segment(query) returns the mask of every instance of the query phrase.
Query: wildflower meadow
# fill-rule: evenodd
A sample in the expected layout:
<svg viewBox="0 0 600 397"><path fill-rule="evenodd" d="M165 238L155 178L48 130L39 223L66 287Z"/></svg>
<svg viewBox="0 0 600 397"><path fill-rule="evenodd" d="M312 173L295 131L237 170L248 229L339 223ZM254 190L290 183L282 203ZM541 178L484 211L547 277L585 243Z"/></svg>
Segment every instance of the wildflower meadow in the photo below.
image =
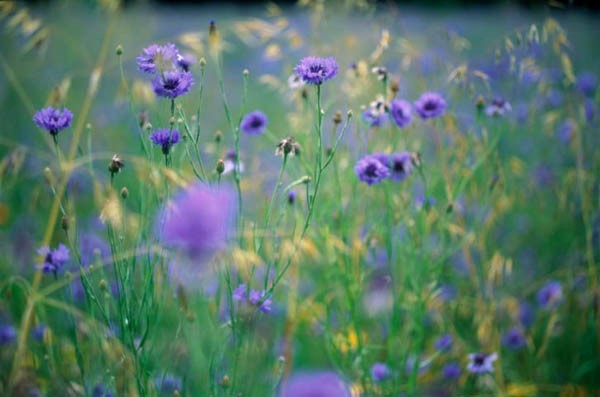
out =
<svg viewBox="0 0 600 397"><path fill-rule="evenodd" d="M297 3L163 3L109 0L0 3L0 397L121 397L600 396L600 51L597 44L600 15L568 2L455 6L352 0L301 0Z"/></svg>

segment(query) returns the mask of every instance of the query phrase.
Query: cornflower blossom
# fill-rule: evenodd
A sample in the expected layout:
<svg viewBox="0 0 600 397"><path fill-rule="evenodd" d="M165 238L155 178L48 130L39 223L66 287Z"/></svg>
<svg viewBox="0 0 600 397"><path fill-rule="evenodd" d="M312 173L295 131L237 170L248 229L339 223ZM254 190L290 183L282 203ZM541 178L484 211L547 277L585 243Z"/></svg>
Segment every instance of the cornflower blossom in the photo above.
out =
<svg viewBox="0 0 600 397"><path fill-rule="evenodd" d="M167 71L173 70L180 57L179 53L175 45L171 43L167 43L166 45L162 45L153 44L143 49L141 54L136 58L136 62L140 71L151 74L160 73Z"/></svg>
<svg viewBox="0 0 600 397"><path fill-rule="evenodd" d="M365 109L362 113L363 118L369 125L373 127L377 127L383 125L387 121L388 117L387 110L387 106L383 96L379 95L376 99L369 104L369 107Z"/></svg>
<svg viewBox="0 0 600 397"><path fill-rule="evenodd" d="M576 86L577 90L581 92L584 96L589 97L593 97L595 93L598 83L598 79L596 75L591 72L584 72L577 76L575 87Z"/></svg>
<svg viewBox="0 0 600 397"><path fill-rule="evenodd" d="M152 132L150 138L154 144L161 147L162 152L165 156L169 154L172 147L180 141L180 135L178 130L160 129Z"/></svg>
<svg viewBox="0 0 600 397"><path fill-rule="evenodd" d="M240 130L245 133L249 135L258 135L262 133L266 128L268 124L268 118L262 111L256 110L245 115L242 119L240 123Z"/></svg>
<svg viewBox="0 0 600 397"><path fill-rule="evenodd" d="M359 178L362 181L370 185L380 182L390 176L390 171L387 165L382 164L382 162L374 156L368 155L360 159L357 163L354 168L355 173Z"/></svg>
<svg viewBox="0 0 600 397"><path fill-rule="evenodd" d="M435 349L439 351L446 352L450 350L452 346L453 342L453 339L451 334L445 334L441 336L434 342L434 345Z"/></svg>
<svg viewBox="0 0 600 397"><path fill-rule="evenodd" d="M182 381L180 377L168 374L163 376L157 376L155 379L155 385L157 389L160 393L166 394L170 396L176 391L182 391Z"/></svg>
<svg viewBox="0 0 600 397"><path fill-rule="evenodd" d="M495 97L491 102L486 108L485 113L489 116L504 116L508 112L512 110L510 103L504 99L500 97Z"/></svg>
<svg viewBox="0 0 600 397"><path fill-rule="evenodd" d="M380 382L385 380L391 376L391 372L388 366L384 363L376 362L378 363L373 364L370 371L371 373L371 377L374 382Z"/></svg>
<svg viewBox="0 0 600 397"><path fill-rule="evenodd" d="M517 327L513 327L501 336L501 340L502 344L506 347L510 349L516 350L521 348L526 345L526 340L521 329Z"/></svg>
<svg viewBox="0 0 600 397"><path fill-rule="evenodd" d="M439 93L433 92L424 92L420 97L414 104L414 107L416 111L420 116L423 119L433 118L441 116L446 110L447 104L445 100Z"/></svg>
<svg viewBox="0 0 600 397"><path fill-rule="evenodd" d="M454 362L450 362L450 363L445 364L443 368L442 367L442 372L444 379L449 380L454 380L458 378L460 376L461 372L461 368L459 364Z"/></svg>
<svg viewBox="0 0 600 397"><path fill-rule="evenodd" d="M348 386L338 375L333 372L304 372L295 374L283 382L280 390L279 397L352 397Z"/></svg>
<svg viewBox="0 0 600 397"><path fill-rule="evenodd" d="M337 75L338 67L336 60L332 57L325 58L309 56L302 59L294 69L294 72L307 84L319 85L326 81L332 79Z"/></svg>
<svg viewBox="0 0 600 397"><path fill-rule="evenodd" d="M0 325L0 346L3 346L12 343L16 339L17 335L17 333L15 329L12 325Z"/></svg>
<svg viewBox="0 0 600 397"><path fill-rule="evenodd" d="M270 313L272 310L272 300L269 298L265 299L266 291L251 290L249 294L248 301L253 305L258 307L262 312L266 313Z"/></svg>
<svg viewBox="0 0 600 397"><path fill-rule="evenodd" d="M409 125L412 120L412 108L410 103L405 100L395 99L390 102L389 108L389 112L393 120L399 128L403 128Z"/></svg>
<svg viewBox="0 0 600 397"><path fill-rule="evenodd" d="M495 353L488 354L484 353L472 353L468 355L469 361L467 368L468 371L475 374L481 374L494 371L493 362L497 360L497 354Z"/></svg>
<svg viewBox="0 0 600 397"><path fill-rule="evenodd" d="M563 296L561 284L557 281L549 281L538 291L537 295L537 299L538 303L542 308L547 309L552 309L558 306L559 303L563 301Z"/></svg>
<svg viewBox="0 0 600 397"><path fill-rule="evenodd" d="M47 246L40 247L37 252L37 253L45 259L42 265L42 269L44 273L56 273L68 262L69 258L69 250L65 245L61 243L56 249L52 250Z"/></svg>
<svg viewBox="0 0 600 397"><path fill-rule="evenodd" d="M72 112L67 107L60 110L49 106L49 107L42 109L35 113L33 120L39 127L46 130L54 137L62 130L70 126L73 118Z"/></svg>
<svg viewBox="0 0 600 397"><path fill-rule="evenodd" d="M193 75L189 72L177 70L170 70L172 71L167 71L156 77L152 82L154 92L158 96L173 99L185 94L189 92L190 88L194 83Z"/></svg>
<svg viewBox="0 0 600 397"><path fill-rule="evenodd" d="M390 179L397 182L400 182L404 180L412 173L413 169L413 155L409 152L402 152L398 153L392 153L389 157L389 161Z"/></svg>

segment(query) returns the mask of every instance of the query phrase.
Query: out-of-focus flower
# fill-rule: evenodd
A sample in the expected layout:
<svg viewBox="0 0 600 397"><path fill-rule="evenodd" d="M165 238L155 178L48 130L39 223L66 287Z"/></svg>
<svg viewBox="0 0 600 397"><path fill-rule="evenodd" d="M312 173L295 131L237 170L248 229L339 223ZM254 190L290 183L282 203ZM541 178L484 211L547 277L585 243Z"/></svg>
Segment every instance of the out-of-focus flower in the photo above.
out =
<svg viewBox="0 0 600 397"><path fill-rule="evenodd" d="M31 329L31 333L32 339L38 342L42 342L47 328L45 324L39 324Z"/></svg>
<svg viewBox="0 0 600 397"><path fill-rule="evenodd" d="M152 132L150 138L155 145L160 146L164 155L168 155L172 147L179 142L180 136L178 130L160 129Z"/></svg>
<svg viewBox="0 0 600 397"><path fill-rule="evenodd" d="M389 158L390 179L397 182L400 182L407 178L413 171L413 155L408 152L402 152L398 153L392 153Z"/></svg>
<svg viewBox="0 0 600 397"><path fill-rule="evenodd" d="M338 66L336 60L332 57L325 58L310 56L302 59L294 69L294 72L301 77L304 82L308 84L319 85L326 81L335 77L338 71Z"/></svg>
<svg viewBox="0 0 600 397"><path fill-rule="evenodd" d="M232 293L232 297L234 301L239 301L241 302L246 300L247 288L245 284L241 284L237 287L236 287Z"/></svg>
<svg viewBox="0 0 600 397"><path fill-rule="evenodd" d="M386 178L390 176L390 171L388 167L375 157L371 155L367 155L360 159L355 166L354 170L359 179L369 185L380 182Z"/></svg>
<svg viewBox="0 0 600 397"><path fill-rule="evenodd" d="M55 136L62 130L70 126L73 118L73 114L69 109L65 108L61 110L48 107L38 111L34 116L33 120L39 127L48 131L51 135Z"/></svg>
<svg viewBox="0 0 600 397"><path fill-rule="evenodd" d="M171 43L162 46L161 45L153 44L143 49L141 54L136 58L136 62L140 71L152 74L159 73L172 70L178 60L179 53L175 45Z"/></svg>
<svg viewBox="0 0 600 397"><path fill-rule="evenodd" d="M350 397L351 395L348 385L336 374L332 372L306 372L294 374L283 383L280 390L279 397Z"/></svg>
<svg viewBox="0 0 600 397"><path fill-rule="evenodd" d="M92 390L92 397L114 397L114 395L111 390L106 387L103 384L99 383L97 384L96 384Z"/></svg>
<svg viewBox="0 0 600 397"><path fill-rule="evenodd" d="M199 182L177 193L167 204L159 216L159 221L162 225L162 242L167 246L176 247L180 249L196 262L211 256L219 249L225 246L235 216L235 198L231 189L223 186L219 189L211 188Z"/></svg>
<svg viewBox="0 0 600 397"><path fill-rule="evenodd" d="M435 340L434 345L435 349L439 351L445 352L449 351L452 347L453 341L452 335L450 334L444 334L437 339Z"/></svg>
<svg viewBox="0 0 600 397"><path fill-rule="evenodd" d="M52 250L47 246L40 247L38 250L38 254L44 258L44 262L42 265L42 269L44 273L57 273L61 269L63 265L67 263L69 259L69 250L65 245L61 243L56 249Z"/></svg>
<svg viewBox="0 0 600 397"><path fill-rule="evenodd" d="M295 191L291 190L292 191L289 191L287 196L288 202L291 206L292 205L294 204L296 200L297 194Z"/></svg>
<svg viewBox="0 0 600 397"><path fill-rule="evenodd" d="M447 380L454 380L458 378L460 376L461 372L461 368L459 364L454 362L449 362L451 363L447 363L442 369L442 371L443 377Z"/></svg>
<svg viewBox="0 0 600 397"><path fill-rule="evenodd" d="M234 171L236 158L237 158L237 155L234 149L231 149L226 152L224 160L224 167L223 174L227 174ZM238 166L239 172L243 172L244 170L244 164L240 161L238 159Z"/></svg>
<svg viewBox="0 0 600 397"><path fill-rule="evenodd" d="M243 117L241 121L240 126L241 131L247 134L252 135L257 135L262 133L266 129L268 122L268 117L262 112L257 110L247 114Z"/></svg>
<svg viewBox="0 0 600 397"><path fill-rule="evenodd" d="M253 306L258 306L261 311L265 313L270 313L272 309L271 304L272 306L272 300L269 298L265 299L266 291L251 290L249 295L248 300Z"/></svg>
<svg viewBox="0 0 600 397"><path fill-rule="evenodd" d="M468 355L469 361L467 366L467 370L475 374L481 374L494 371L493 362L497 360L497 353L485 354L487 353L472 353Z"/></svg>
<svg viewBox="0 0 600 397"><path fill-rule="evenodd" d="M16 339L17 335L15 328L11 325L6 324L8 325L0 325L0 346L4 346L11 343Z"/></svg>
<svg viewBox="0 0 600 397"><path fill-rule="evenodd" d="M526 340L521 329L517 327L513 327L501 336L501 340L502 344L506 347L514 350L522 348L526 344Z"/></svg>
<svg viewBox="0 0 600 397"><path fill-rule="evenodd" d="M582 72L577 78L576 83L576 87L581 93L587 97L593 97L595 93L598 83L598 78L594 73L590 72Z"/></svg>
<svg viewBox="0 0 600 397"><path fill-rule="evenodd" d="M533 307L529 303L525 302L521 302L519 305L518 314L518 319L521 325L526 328L532 325L535 319L535 311Z"/></svg>
<svg viewBox="0 0 600 397"><path fill-rule="evenodd" d="M486 108L485 113L489 116L504 116L508 112L512 110L510 103L506 100L500 97L495 97L491 102Z"/></svg>
<svg viewBox="0 0 600 397"><path fill-rule="evenodd" d="M276 147L275 154L279 156L295 155L299 155L301 150L299 143L292 137L287 137L280 141Z"/></svg>
<svg viewBox="0 0 600 397"><path fill-rule="evenodd" d="M175 391L182 392L182 381L180 377L171 374L167 374L163 376L157 376L155 379L155 385L158 391L164 395L168 396L172 396Z"/></svg>
<svg viewBox="0 0 600 397"><path fill-rule="evenodd" d="M294 73L290 75L287 81L288 85L289 88L293 90L303 87L306 84L302 78L298 74Z"/></svg>
<svg viewBox="0 0 600 397"><path fill-rule="evenodd" d="M177 54L177 64L183 71L188 72L189 72L190 67L195 63L196 63L196 58L192 55L188 54L184 55Z"/></svg>
<svg viewBox="0 0 600 397"><path fill-rule="evenodd" d="M410 124L412 117L412 108L410 103L405 100L395 99L390 102L390 109L389 111L392 118L396 124L399 128L403 128Z"/></svg>
<svg viewBox="0 0 600 397"><path fill-rule="evenodd" d="M388 366L384 363L376 362L371 368L371 376L373 381L375 382L379 382L384 381L391 376L391 372Z"/></svg>
<svg viewBox="0 0 600 397"><path fill-rule="evenodd" d="M424 92L420 97L414 104L415 109L422 119L432 118L441 116L445 112L447 105L446 101L439 93L433 92Z"/></svg>
<svg viewBox="0 0 600 397"><path fill-rule="evenodd" d="M363 118L370 126L377 127L382 125L388 120L387 107L385 100L382 95L378 95L376 99L369 104L369 107L365 109L362 113Z"/></svg>
<svg viewBox="0 0 600 397"><path fill-rule="evenodd" d="M172 71L167 71L156 77L152 82L153 90L157 96L173 99L185 94L189 92L190 88L194 83L193 75L189 72L177 70L170 70Z"/></svg>
<svg viewBox="0 0 600 397"><path fill-rule="evenodd" d="M568 119L558 125L557 130L557 137L562 143L567 144L573 139L576 132L576 123L572 120Z"/></svg>
<svg viewBox="0 0 600 397"><path fill-rule="evenodd" d="M542 308L547 309L551 309L556 307L561 302L563 298L562 287L560 282L552 280L547 282L537 293L537 299L538 303Z"/></svg>

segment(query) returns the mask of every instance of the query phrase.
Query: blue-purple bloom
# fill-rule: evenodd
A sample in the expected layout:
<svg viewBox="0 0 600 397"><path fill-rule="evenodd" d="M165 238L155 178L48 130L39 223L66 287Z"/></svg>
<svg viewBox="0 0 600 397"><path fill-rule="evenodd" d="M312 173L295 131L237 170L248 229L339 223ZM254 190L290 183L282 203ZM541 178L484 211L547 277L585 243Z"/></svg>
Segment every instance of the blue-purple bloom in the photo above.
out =
<svg viewBox="0 0 600 397"><path fill-rule="evenodd" d="M434 342L434 345L435 349L439 351L446 352L450 350L452 346L453 342L453 339L451 334L445 334L441 336Z"/></svg>
<svg viewBox="0 0 600 397"><path fill-rule="evenodd" d="M32 339L38 342L42 342L44 338L44 337L47 327L45 324L39 324L31 329L31 333Z"/></svg>
<svg viewBox="0 0 600 397"><path fill-rule="evenodd" d="M374 127L379 127L383 125L387 121L388 117L386 113L379 113L375 112L370 108L363 110L362 115L363 119L369 126Z"/></svg>
<svg viewBox="0 0 600 397"><path fill-rule="evenodd" d="M180 136L178 130L159 129L152 132L150 138L155 145L160 146L164 155L168 155L172 147L179 142Z"/></svg>
<svg viewBox="0 0 600 397"><path fill-rule="evenodd" d="M61 243L56 249L52 250L47 246L40 247L37 253L44 258L44 262L42 266L43 273L57 273L61 269L63 265L67 263L69 259L69 250L65 245Z"/></svg>
<svg viewBox="0 0 600 397"><path fill-rule="evenodd" d="M378 362L373 364L371 368L371 376L373 381L375 382L379 382L384 381L391 376L391 372L389 368L385 363Z"/></svg>
<svg viewBox="0 0 600 397"><path fill-rule="evenodd" d="M401 152L399 153L392 153L389 158L390 179L397 182L400 182L407 178L412 172L413 168L412 154L408 152Z"/></svg>
<svg viewBox="0 0 600 397"><path fill-rule="evenodd" d="M163 376L157 376L155 379L155 385L159 392L165 395L172 396L175 391L182 391L182 381L180 377L171 374L167 374Z"/></svg>
<svg viewBox="0 0 600 397"><path fill-rule="evenodd" d="M252 135L257 135L262 133L266 128L268 123L268 119L266 115L261 111L257 110L247 114L243 117L241 121L240 126L241 131L247 134Z"/></svg>
<svg viewBox="0 0 600 397"><path fill-rule="evenodd" d="M510 349L516 350L521 348L526 345L526 340L521 329L517 327L513 327L501 336L501 340L502 344L506 347Z"/></svg>
<svg viewBox="0 0 600 397"><path fill-rule="evenodd" d="M162 46L161 45L153 44L143 49L141 54L136 58L136 62L140 71L152 74L159 72L160 73L174 69L175 64L178 60L179 56L178 50L174 44L170 43Z"/></svg>
<svg viewBox="0 0 600 397"><path fill-rule="evenodd" d="M399 128L403 128L410 124L412 117L412 108L410 103L405 100L395 99L390 102L390 109L389 111L392 118L396 124Z"/></svg>
<svg viewBox="0 0 600 397"><path fill-rule="evenodd" d="M155 78L152 82L154 92L158 96L173 99L185 94L189 91L190 88L194 83L193 75L189 72L177 70L172 70L170 71L166 71Z"/></svg>
<svg viewBox="0 0 600 397"><path fill-rule="evenodd" d="M235 212L235 196L231 190L223 186L219 190L198 182L176 194L171 201L167 204L159 218L159 224L162 224L162 241L166 246L177 247L187 254L193 260L198 261L211 256L219 249L225 247L229 232L234 220Z"/></svg>
<svg viewBox="0 0 600 397"><path fill-rule="evenodd" d="M34 115L33 120L39 127L44 129L54 136L55 136L62 130L70 126L73 116L72 112L66 108L59 110L49 106L40 110Z"/></svg>
<svg viewBox="0 0 600 397"><path fill-rule="evenodd" d="M432 118L441 116L445 112L447 105L446 101L439 93L433 92L424 92L420 97L414 104L415 109L422 119Z"/></svg>
<svg viewBox="0 0 600 397"><path fill-rule="evenodd" d="M383 164L379 159L372 155L367 155L360 159L355 166L354 170L359 179L369 185L380 182L386 178L390 176L390 171L387 165Z"/></svg>
<svg viewBox="0 0 600 397"><path fill-rule="evenodd" d="M183 55L178 54L177 59L177 64L183 71L188 72L192 64L196 63L196 58L192 55L189 54Z"/></svg>
<svg viewBox="0 0 600 397"><path fill-rule="evenodd" d="M335 77L338 71L338 66L336 60L332 57L325 58L310 56L302 59L294 69L294 72L304 80L307 84L321 85L322 83Z"/></svg>
<svg viewBox="0 0 600 397"><path fill-rule="evenodd" d="M111 390L105 387L102 383L97 383L92 390L92 397L114 397L114 395Z"/></svg>
<svg viewBox="0 0 600 397"><path fill-rule="evenodd" d="M238 301L242 302L246 300L247 288L245 284L241 284L233 290L232 294L232 298L234 301Z"/></svg>
<svg viewBox="0 0 600 397"><path fill-rule="evenodd" d="M460 376L461 372L461 368L459 364L455 362L451 362L449 363L448 363L442 368L442 372L443 376L446 380L454 380L458 378Z"/></svg>
<svg viewBox="0 0 600 397"><path fill-rule="evenodd" d="M486 108L485 113L489 116L504 116L508 112L512 110L510 103L506 100L500 97L495 97L491 102Z"/></svg>
<svg viewBox="0 0 600 397"><path fill-rule="evenodd" d="M248 300L253 306L258 306L261 311L265 313L270 313L272 309L271 304L272 306L272 300L269 298L265 299L266 291L251 290L249 294Z"/></svg>
<svg viewBox="0 0 600 397"><path fill-rule="evenodd" d="M587 97L593 97L595 93L598 83L597 77L594 73L590 72L583 72L577 77L576 84L577 89L584 95Z"/></svg>
<svg viewBox="0 0 600 397"><path fill-rule="evenodd" d="M0 325L0 346L3 346L11 343L16 339L17 335L17 333L15 329L12 325Z"/></svg>
<svg viewBox="0 0 600 397"><path fill-rule="evenodd" d="M538 303L542 308L547 309L551 309L556 307L561 302L563 298L562 289L560 282L552 280L547 282L537 293L537 299Z"/></svg>
<svg viewBox="0 0 600 397"><path fill-rule="evenodd" d="M296 200L297 194L295 191L291 190L288 192L287 199L289 204L292 205L294 204Z"/></svg>
<svg viewBox="0 0 600 397"><path fill-rule="evenodd" d="M478 374L482 374L488 372L494 372L493 362L497 360L497 354L495 353L488 354L484 353L472 353L468 355L469 361L467 368L471 373Z"/></svg>
<svg viewBox="0 0 600 397"><path fill-rule="evenodd" d="M535 311L533 307L529 303L525 302L521 302L519 306L518 313L518 319L521 325L526 328L532 325L535 319Z"/></svg>
<svg viewBox="0 0 600 397"><path fill-rule="evenodd" d="M348 385L334 372L304 372L293 375L283 383L280 390L279 397L350 397L351 395Z"/></svg>
<svg viewBox="0 0 600 397"><path fill-rule="evenodd" d="M562 143L567 144L573 139L576 132L576 125L574 121L569 119L558 125L557 130L557 137Z"/></svg>

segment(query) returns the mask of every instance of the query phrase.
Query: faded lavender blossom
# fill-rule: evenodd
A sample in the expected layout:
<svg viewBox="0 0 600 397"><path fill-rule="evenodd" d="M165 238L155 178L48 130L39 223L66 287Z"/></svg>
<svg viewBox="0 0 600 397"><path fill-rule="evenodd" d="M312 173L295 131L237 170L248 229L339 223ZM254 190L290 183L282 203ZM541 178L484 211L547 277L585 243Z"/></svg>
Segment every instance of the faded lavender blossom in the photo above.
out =
<svg viewBox="0 0 600 397"><path fill-rule="evenodd" d="M552 280L547 282L537 293L537 299L538 303L542 308L547 309L552 309L558 306L562 302L563 298L562 288L560 282Z"/></svg>
<svg viewBox="0 0 600 397"><path fill-rule="evenodd" d="M0 325L0 346L4 346L11 343L16 339L17 335L17 333L15 329L12 325L7 324L5 325Z"/></svg>
<svg viewBox="0 0 600 397"><path fill-rule="evenodd" d="M493 362L497 360L497 353L485 354L487 353L472 353L468 355L469 361L467 368L468 371L475 374L481 374L494 371Z"/></svg>
<svg viewBox="0 0 600 397"><path fill-rule="evenodd" d="M252 135L257 135L262 133L266 128L268 124L268 118L262 111L257 110L247 114L243 117L241 121L240 126L241 131L247 134Z"/></svg>
<svg viewBox="0 0 600 397"><path fill-rule="evenodd" d="M271 304L272 306L272 301L269 297L265 299L266 291L251 290L249 294L248 300L253 306L258 306L261 311L265 313L270 313L272 309Z"/></svg>
<svg viewBox="0 0 600 397"><path fill-rule="evenodd" d="M390 179L397 182L400 182L407 178L412 172L413 168L413 155L408 152L401 152L399 153L392 153L389 157Z"/></svg>
<svg viewBox="0 0 600 397"><path fill-rule="evenodd" d="M162 152L165 156L169 154L172 147L179 142L180 136L178 130L159 129L152 132L150 138L154 144L161 147Z"/></svg>
<svg viewBox="0 0 600 397"><path fill-rule="evenodd" d="M392 118L396 124L399 128L403 128L409 125L412 120L412 109L411 105L408 101L399 99L395 99L390 102L390 107L389 112Z"/></svg>
<svg viewBox="0 0 600 397"><path fill-rule="evenodd" d="M370 126L377 127L382 125L388 120L387 107L385 100L382 95L378 95L376 99L370 103L368 108L365 109L362 113L363 118Z"/></svg>
<svg viewBox="0 0 600 397"><path fill-rule="evenodd" d="M304 82L308 84L319 85L326 81L335 77L338 71L338 66L336 60L332 57L325 58L310 56L302 59L294 69L294 72L301 77Z"/></svg>
<svg viewBox="0 0 600 397"><path fill-rule="evenodd" d="M235 163L237 156L235 149L231 149L226 152L224 160L224 167L223 174L227 174L233 171L235 167ZM243 172L244 170L244 164L240 161L238 161L238 168L239 172Z"/></svg>
<svg viewBox="0 0 600 397"><path fill-rule="evenodd" d="M452 335L450 334L444 334L437 339L435 340L434 345L435 349L442 352L446 352L450 350L452 348L453 340Z"/></svg>
<svg viewBox="0 0 600 397"><path fill-rule="evenodd" d="M424 92L420 97L414 104L415 109L422 119L434 118L441 116L445 112L447 105L446 101L439 93L433 92Z"/></svg>
<svg viewBox="0 0 600 397"><path fill-rule="evenodd" d="M510 103L504 99L500 97L495 97L486 108L485 113L489 116L504 116L508 112L512 110Z"/></svg>
<svg viewBox="0 0 600 397"><path fill-rule="evenodd" d="M140 71L147 73L153 74L158 72L159 73L172 70L178 60L179 54L175 44L169 43L162 46L161 45L153 44L143 49L141 54L136 58L136 62Z"/></svg>
<svg viewBox="0 0 600 397"><path fill-rule="evenodd" d="M211 256L219 249L225 246L235 216L235 196L229 188L222 186L218 189L212 188L201 183L197 183L179 192L167 204L158 219L162 226L162 242L167 246L179 248L196 262Z"/></svg>
<svg viewBox="0 0 600 397"><path fill-rule="evenodd" d="M292 137L288 137L281 140L277 145L275 152L275 154L279 156L298 155L300 154L301 148L298 142Z"/></svg>
<svg viewBox="0 0 600 397"><path fill-rule="evenodd" d="M154 92L158 96L173 99L185 94L189 91L190 87L195 83L192 75L190 72L175 70L170 71L167 71L156 77L152 82Z"/></svg>
<svg viewBox="0 0 600 397"><path fill-rule="evenodd" d="M246 300L247 288L245 284L241 284L237 287L236 287L232 293L232 299L235 301L242 302Z"/></svg>
<svg viewBox="0 0 600 397"><path fill-rule="evenodd" d="M584 96L589 97L593 97L595 93L598 83L598 78L594 73L590 72L582 72L577 78L576 83L576 87Z"/></svg>
<svg viewBox="0 0 600 397"><path fill-rule="evenodd" d="M557 137L562 143L567 144L574 138L576 131L576 125L574 121L570 119L558 124L557 131Z"/></svg>
<svg viewBox="0 0 600 397"><path fill-rule="evenodd" d="M521 348L525 346L526 340L521 329L517 327L513 327L502 335L501 339L502 345L510 349L516 350Z"/></svg>
<svg viewBox="0 0 600 397"><path fill-rule="evenodd" d="M44 258L44 262L42 266L43 273L57 273L61 269L63 265L67 263L69 259L69 250L65 245L61 243L56 249L52 250L47 246L40 247L37 253Z"/></svg>
<svg viewBox="0 0 600 397"><path fill-rule="evenodd" d="M280 390L279 397L352 397L348 386L338 375L333 372L304 372L295 374L283 382Z"/></svg>
<svg viewBox="0 0 600 397"><path fill-rule="evenodd" d="M287 81L288 87L293 90L295 90L302 87L306 84L302 78L298 74L294 73L290 75Z"/></svg>
<svg viewBox="0 0 600 397"><path fill-rule="evenodd" d="M170 397L177 391L179 392L182 391L182 381L180 377L171 374L167 374L163 376L157 376L155 379L155 385L159 392Z"/></svg>
<svg viewBox="0 0 600 397"><path fill-rule="evenodd" d="M375 157L371 155L367 155L360 159L355 166L354 170L359 179L369 185L380 182L386 178L389 177L390 173L388 166L384 165L380 160Z"/></svg>
<svg viewBox="0 0 600 397"><path fill-rule="evenodd" d="M385 363L378 362L372 365L370 372L371 372L371 377L374 382L380 382L384 381L391 376L391 372L389 368Z"/></svg>
<svg viewBox="0 0 600 397"><path fill-rule="evenodd" d="M459 364L455 362L452 362L445 364L442 370L443 377L447 380L454 380L458 378L460 376L461 372L461 368Z"/></svg>
<svg viewBox="0 0 600 397"><path fill-rule="evenodd" d="M60 110L49 106L40 110L34 115L33 120L39 127L46 130L54 137L62 130L70 126L73 118L72 112L67 107Z"/></svg>

